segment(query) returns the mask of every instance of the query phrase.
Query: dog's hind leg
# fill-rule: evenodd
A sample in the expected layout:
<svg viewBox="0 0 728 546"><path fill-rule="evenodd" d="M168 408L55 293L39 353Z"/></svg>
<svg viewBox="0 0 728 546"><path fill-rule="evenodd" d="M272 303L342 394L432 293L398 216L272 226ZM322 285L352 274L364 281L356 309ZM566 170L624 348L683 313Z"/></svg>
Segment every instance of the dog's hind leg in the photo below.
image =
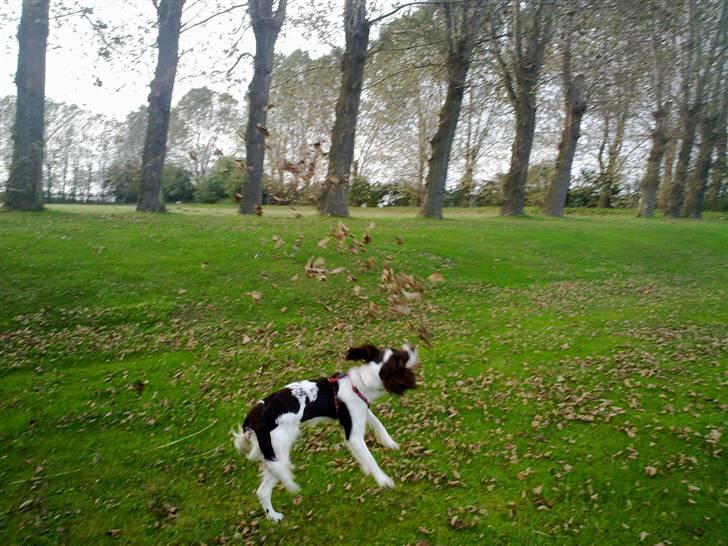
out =
<svg viewBox="0 0 728 546"><path fill-rule="evenodd" d="M292 493L296 493L300 491L300 487L294 480L290 460L290 450L298 434L298 425L290 423L280 425L270 433L272 446L275 453L275 460L264 460L267 469L277 477L288 491Z"/></svg>
<svg viewBox="0 0 728 546"><path fill-rule="evenodd" d="M278 478L272 473L268 469L264 464L261 464L262 477L260 486L257 491L257 495L264 510L267 518L273 521L279 521L283 519L283 514L275 511L272 505L271 497L274 487L278 481Z"/></svg>

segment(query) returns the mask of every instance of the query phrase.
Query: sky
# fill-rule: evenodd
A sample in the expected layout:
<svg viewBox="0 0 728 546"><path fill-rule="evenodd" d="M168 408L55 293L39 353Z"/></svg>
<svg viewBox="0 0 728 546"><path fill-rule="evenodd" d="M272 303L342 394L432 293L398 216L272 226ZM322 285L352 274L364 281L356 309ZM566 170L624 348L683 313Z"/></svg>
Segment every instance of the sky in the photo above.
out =
<svg viewBox="0 0 728 546"><path fill-rule="evenodd" d="M147 95L156 60L156 30L153 26L155 11L151 0L51 0L51 20L47 58L46 93L48 99L75 104L92 111L123 119L127 113L146 103ZM206 86L219 91L227 91L242 102L251 72L251 57L244 57L228 78L224 75L239 55L226 53L239 37L237 51L253 53L254 37L247 25L248 18L245 8L241 7L183 32L180 41L181 54L173 103L194 87ZM0 96L15 95L14 77L17 64L17 34L21 5L21 0L0 0ZM314 58L330 51L331 45L323 42L319 36L304 36L299 27L294 27L290 21L301 17L302 2L294 0L289 3L289 22L285 24L276 46L277 52L287 54L297 49L307 50ZM183 25L198 22L217 12L215 6L218 2L226 7L247 3L215 0L187 0L183 17ZM121 46L113 47L110 60L99 58L98 48L117 34L128 35ZM62 5L70 6L79 3L94 9L88 20L78 15L63 16ZM96 20L104 21L111 27L101 33L93 31L91 23ZM326 12L332 17L340 18L336 4L343 4L343 0L332 0L333 9Z"/></svg>

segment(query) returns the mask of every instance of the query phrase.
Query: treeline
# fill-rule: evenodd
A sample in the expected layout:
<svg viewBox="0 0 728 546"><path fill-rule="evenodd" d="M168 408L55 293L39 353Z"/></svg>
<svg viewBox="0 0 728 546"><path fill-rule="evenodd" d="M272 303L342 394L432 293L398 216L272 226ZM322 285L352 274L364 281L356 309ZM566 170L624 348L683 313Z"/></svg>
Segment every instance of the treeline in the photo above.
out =
<svg viewBox="0 0 728 546"><path fill-rule="evenodd" d="M119 122L66 105L46 102L42 137L26 142L17 120L37 129L39 108L21 100L28 88L18 85L18 115L13 98L2 98L2 120L16 119L14 147L3 141L2 157L9 172L6 205L31 209L53 200L89 200L137 202L139 210L164 210L164 201L239 199L241 213L253 213L264 203L304 203L317 205L322 214L347 216L349 206L419 206L422 216L441 217L445 206L499 206L503 215L522 215L526 206L537 206L550 215L561 216L566 206L636 207L639 215L701 216L703 209L728 209L726 162L728 3L720 0L578 1L527 0L402 3L380 12L363 0L344 0L345 47L315 59L302 51L276 56L275 43L286 16L287 1L249 0L247 8L257 44L246 104L206 88L192 89L171 107L183 0L161 0L158 5L158 64L149 104ZM26 1L19 34L21 59L34 50L23 25L27 16L48 24L48 1ZM325 16L314 4L305 20L326 26ZM28 166L43 150L42 169ZM17 152L24 144L37 153Z"/></svg>

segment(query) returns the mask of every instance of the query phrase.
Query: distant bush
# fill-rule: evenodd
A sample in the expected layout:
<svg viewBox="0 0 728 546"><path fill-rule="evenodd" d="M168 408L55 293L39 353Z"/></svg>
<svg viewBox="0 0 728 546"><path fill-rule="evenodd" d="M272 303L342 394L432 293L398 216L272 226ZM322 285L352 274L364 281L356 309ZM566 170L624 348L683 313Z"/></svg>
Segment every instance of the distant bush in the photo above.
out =
<svg viewBox="0 0 728 546"><path fill-rule="evenodd" d="M113 197L115 202L120 203L135 203L138 201L141 175L141 164L130 161L124 161L113 164L108 170L103 181L104 193Z"/></svg>
<svg viewBox="0 0 728 546"><path fill-rule="evenodd" d="M163 195L165 201L190 201L193 199L195 188L192 182L192 173L185 169L174 165L165 165L162 183Z"/></svg>
<svg viewBox="0 0 728 546"><path fill-rule="evenodd" d="M201 203L214 203L226 196L225 183L224 178L217 174L213 174L201 178L198 183L197 187L194 192L194 201Z"/></svg>
<svg viewBox="0 0 728 546"><path fill-rule="evenodd" d="M599 197L599 187L598 182L599 178L597 173L591 170L582 170L578 176L571 182L569 190L567 194L566 207L596 207Z"/></svg>

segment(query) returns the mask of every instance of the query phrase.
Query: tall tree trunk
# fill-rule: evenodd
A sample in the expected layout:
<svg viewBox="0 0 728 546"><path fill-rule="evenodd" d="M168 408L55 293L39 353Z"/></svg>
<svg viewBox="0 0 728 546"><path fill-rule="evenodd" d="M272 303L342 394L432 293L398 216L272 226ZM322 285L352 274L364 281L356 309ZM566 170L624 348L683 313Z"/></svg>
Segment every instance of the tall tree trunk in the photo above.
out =
<svg viewBox="0 0 728 546"><path fill-rule="evenodd" d="M426 193L421 215L428 218L442 218L449 160L462 102L469 63L469 53L466 58L459 58L453 55L448 61L448 70L449 78L447 94L439 115L437 132L430 142L432 153L428 162L428 171L425 183Z"/></svg>
<svg viewBox="0 0 728 546"><path fill-rule="evenodd" d="M265 154L265 140L267 133L266 122L275 46L285 15L287 0L279 0L275 15L273 11L273 0L248 0L248 8L256 43L256 50L254 60L254 73L247 92L248 104L248 119L245 136L247 176L242 188L242 198L239 207L240 214L255 214L262 201L262 182Z"/></svg>
<svg viewBox="0 0 728 546"><path fill-rule="evenodd" d="M534 137L536 118L536 110L535 97L532 92L525 92L520 96L516 109L516 133L512 148L510 168L504 183L504 202L499 213L503 216L524 216L525 192L531 151Z"/></svg>
<svg viewBox="0 0 728 546"><path fill-rule="evenodd" d="M558 154L555 165L554 175L549 185L544 204L544 214L559 217L563 216L570 179L574 155L580 135L580 124L587 107L584 92L585 80L583 75L578 75L573 81L569 78L567 85L565 110L566 114Z"/></svg>
<svg viewBox="0 0 728 546"><path fill-rule="evenodd" d="M704 205L704 200L712 159L712 153L715 146L716 137L715 130L717 123L717 117L715 113L711 111L705 111L701 117L700 125L701 141L692 174L687 189L683 208L682 215L697 218L701 218Z"/></svg>
<svg viewBox="0 0 728 546"><path fill-rule="evenodd" d="M158 22L159 26L158 43L158 60L148 99L148 117L146 134L142 158L142 166L139 199L136 211L145 212L162 212L166 211L162 196L162 178L167 147L167 138L169 125L171 102L178 61L178 50L182 8L185 0L161 0L158 7Z"/></svg>
<svg viewBox="0 0 728 546"><path fill-rule="evenodd" d="M682 116L683 124L683 130L679 150L670 188L667 194L667 202L665 208L665 215L676 218L680 216L680 212L683 206L684 190L687 180L690 158L694 144L699 115L698 114L699 107L694 107L687 110Z"/></svg>
<svg viewBox="0 0 728 546"><path fill-rule="evenodd" d="M619 161L619 155L623 146L627 112L619 112L614 138L608 147L606 169L603 168L603 163L600 159L600 164L602 168L600 175L600 194L597 203L597 208L608 208L612 206L612 196L615 192L619 179L621 168Z"/></svg>
<svg viewBox="0 0 728 546"><path fill-rule="evenodd" d="M677 139L673 130L668 130L667 136L666 149L664 157L664 167L659 188L657 207L664 214L666 210L669 197L669 193L672 183L674 170L675 158L677 151Z"/></svg>
<svg viewBox="0 0 728 546"><path fill-rule="evenodd" d="M441 5L447 29L448 48L447 59L448 87L446 97L439 114L437 131L430 142L432 152L428 162L428 171L425 183L425 199L419 215L428 218L442 218L448 168L454 138L462 103L468 71L476 38L480 30L485 0L477 0L457 6L446 4Z"/></svg>
<svg viewBox="0 0 728 546"><path fill-rule="evenodd" d="M637 214L638 217L653 217L657 204L657 196L660 180L660 171L661 165L669 139L667 126L669 114L669 104L665 106L663 98L665 85L664 60L661 54L661 42L659 38L660 30L657 22L653 19L651 26L652 33L651 48L653 66L654 92L656 99L656 108L652 115L655 120L655 128L652 134L652 145L644 175L640 187L640 197Z"/></svg>
<svg viewBox="0 0 728 546"><path fill-rule="evenodd" d="M716 207L728 181L728 166L726 160L728 150L728 88L724 88L720 117L717 124L715 133L716 137L715 148L716 154L711 173L711 178L706 201L707 208L711 209Z"/></svg>
<svg viewBox="0 0 728 546"><path fill-rule="evenodd" d="M463 176L461 182L461 193L462 191L460 206L465 208L470 207L473 190L475 169L475 160L474 151L468 146L465 155L465 166Z"/></svg>
<svg viewBox="0 0 728 546"><path fill-rule="evenodd" d="M553 18L553 3L545 0L526 2L519 0L513 0L511 4L513 44L511 54L512 62L510 67L500 53L496 50L496 59L501 68L502 75L508 95L515 112L516 121L514 142L512 148L510 169L505 178L503 189L504 201L500 211L501 216L524 216L525 194L531 150L533 143L536 120L536 89L543 62L545 49L550 41Z"/></svg>
<svg viewBox="0 0 728 546"><path fill-rule="evenodd" d="M659 108L653 114L655 121L655 128L652 134L652 146L648 159L646 171L641 184L640 193L640 199L637 216L641 217L653 217L655 213L657 198L657 193L660 181L660 169L663 157L668 143L667 122L668 113L665 107Z"/></svg>
<svg viewBox="0 0 728 546"><path fill-rule="evenodd" d="M355 136L369 37L370 24L366 17L366 0L346 0L344 11L344 23L346 44L341 63L341 85L335 111L335 120L331 135L331 145L326 179L323 183L319 204L319 214L345 217L349 215L347 202L350 172L354 154Z"/></svg>
<svg viewBox="0 0 728 546"><path fill-rule="evenodd" d="M23 0L21 19L18 32L19 51L16 78L17 97L15 122L12 130L13 152L8 181L5 207L17 210L38 210L43 208L42 191L42 180L44 145L44 116L46 53L49 21L49 0Z"/></svg>

